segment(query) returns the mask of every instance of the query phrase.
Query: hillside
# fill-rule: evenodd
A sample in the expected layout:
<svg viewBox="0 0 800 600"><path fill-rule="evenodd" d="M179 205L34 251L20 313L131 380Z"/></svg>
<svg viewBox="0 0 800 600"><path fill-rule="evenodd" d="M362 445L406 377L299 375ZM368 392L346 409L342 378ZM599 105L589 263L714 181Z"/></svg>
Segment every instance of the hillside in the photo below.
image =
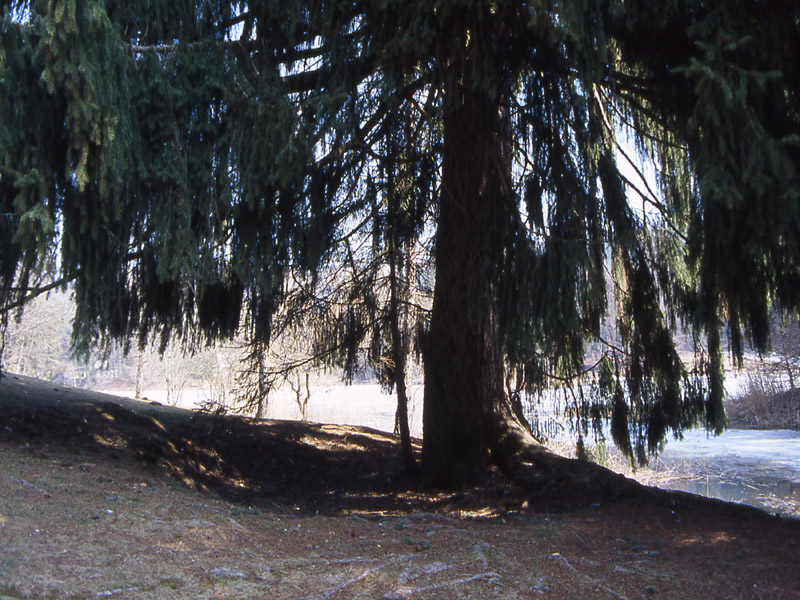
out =
<svg viewBox="0 0 800 600"><path fill-rule="evenodd" d="M800 574L796 571L800 521L779 519L753 509L643 487L623 500L593 498L590 490L529 490L510 485L499 473L468 493L445 493L420 489L400 473L396 441L392 436L363 428L284 422L253 423L244 419L206 415L94 393L10 375L0 381L0 598L421 598L800 598Z"/></svg>

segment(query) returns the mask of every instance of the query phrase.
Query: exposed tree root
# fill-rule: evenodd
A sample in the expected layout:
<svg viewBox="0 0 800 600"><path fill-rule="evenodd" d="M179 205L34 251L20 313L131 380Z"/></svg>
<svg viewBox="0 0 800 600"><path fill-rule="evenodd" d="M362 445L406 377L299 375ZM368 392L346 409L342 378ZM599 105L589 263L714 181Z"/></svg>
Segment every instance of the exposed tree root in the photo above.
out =
<svg viewBox="0 0 800 600"><path fill-rule="evenodd" d="M522 424L512 417L502 415L495 423L495 442L491 447L492 459L515 484L523 488L534 500L538 499L562 506L590 505L598 502L631 498L648 494L649 489L636 482L597 464L577 459L571 459L557 455L539 444Z"/></svg>

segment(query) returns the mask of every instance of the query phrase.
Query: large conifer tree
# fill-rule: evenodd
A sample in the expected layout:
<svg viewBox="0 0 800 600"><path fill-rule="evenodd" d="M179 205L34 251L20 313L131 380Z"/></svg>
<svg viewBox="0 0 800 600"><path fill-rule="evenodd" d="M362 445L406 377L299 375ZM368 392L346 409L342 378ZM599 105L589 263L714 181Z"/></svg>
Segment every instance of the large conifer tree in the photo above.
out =
<svg viewBox="0 0 800 600"><path fill-rule="evenodd" d="M610 419L614 439L633 456L655 451L666 436L702 422L715 431L724 426L722 376L723 328L735 356L741 356L746 335L761 349L769 346L768 313L772 307L796 314L800 308L800 211L797 168L800 127L800 6L784 0L634 2L618 0L442 1L4 0L0 44L0 299L6 310L37 291L37 277L49 268L59 280L73 282L78 306L75 334L78 349L109 339L181 336L196 343L231 336L244 313L250 338L268 344L276 312L297 290L298 275L324 296L336 270L353 276L348 310L338 310L326 343L342 360L378 325L397 337L396 318L374 320L381 263L392 267L392 306L397 307L397 272L409 273L407 250L433 234L435 281L430 322L419 328L425 366L423 469L434 483L467 482L492 462L517 473L550 460L533 443L505 386L512 374L532 393L553 381L575 380L584 373L587 343L604 347L597 384L577 411L588 419ZM676 323L688 327L697 338L698 364L683 365L669 331ZM657 186L632 182L620 163L653 162ZM617 321L618 340L602 337L605 320Z"/></svg>

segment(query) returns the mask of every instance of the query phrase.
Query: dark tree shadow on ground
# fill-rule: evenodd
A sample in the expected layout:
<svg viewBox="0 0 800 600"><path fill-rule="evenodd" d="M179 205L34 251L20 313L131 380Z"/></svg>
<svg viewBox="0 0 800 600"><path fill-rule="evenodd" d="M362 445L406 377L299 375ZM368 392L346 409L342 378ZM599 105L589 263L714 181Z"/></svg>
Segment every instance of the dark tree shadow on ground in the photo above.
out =
<svg viewBox="0 0 800 600"><path fill-rule="evenodd" d="M67 447L77 452L101 453L125 460L134 460L154 470L168 474L195 489L216 493L231 501L301 513L340 514L344 512L375 513L446 510L475 514L505 514L523 511L540 512L565 510L614 502L668 506L690 506L702 509L750 514L759 511L686 494L648 488L591 463L559 458L527 482L509 481L498 471L489 472L484 480L464 491L430 490L404 474L398 437L366 428L287 421L253 421L244 417L207 414L85 391L9 374L0 381L0 441L25 445L46 452L49 447Z"/></svg>

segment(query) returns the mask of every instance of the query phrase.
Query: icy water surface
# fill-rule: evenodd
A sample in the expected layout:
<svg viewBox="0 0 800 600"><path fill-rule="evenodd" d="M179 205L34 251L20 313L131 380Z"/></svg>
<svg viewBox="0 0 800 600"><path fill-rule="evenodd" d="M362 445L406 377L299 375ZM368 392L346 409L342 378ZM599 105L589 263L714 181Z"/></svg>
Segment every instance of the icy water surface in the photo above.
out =
<svg viewBox="0 0 800 600"><path fill-rule="evenodd" d="M697 430L686 433L683 440L670 440L661 458L664 465L687 474L665 483L664 487L755 506L780 514L800 517L800 432L785 430L741 430L731 429L718 436L708 436L706 432Z"/></svg>

